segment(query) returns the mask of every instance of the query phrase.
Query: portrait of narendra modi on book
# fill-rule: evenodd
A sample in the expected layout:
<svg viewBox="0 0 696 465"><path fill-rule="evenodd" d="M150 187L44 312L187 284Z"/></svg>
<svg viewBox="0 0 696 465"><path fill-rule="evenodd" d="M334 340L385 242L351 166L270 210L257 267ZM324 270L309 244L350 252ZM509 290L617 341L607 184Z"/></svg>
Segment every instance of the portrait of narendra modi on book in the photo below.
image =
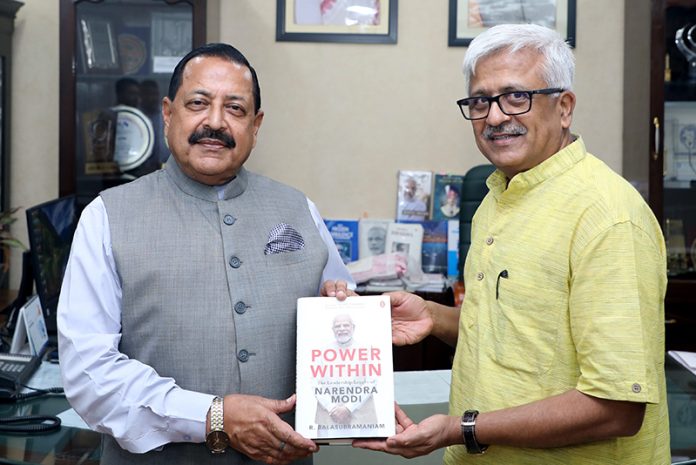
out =
<svg viewBox="0 0 696 465"><path fill-rule="evenodd" d="M395 431L393 369L389 296L370 296L366 297L350 297L342 302L329 297L298 298L296 430L301 434L320 443L361 438L378 438L393 435Z"/></svg>

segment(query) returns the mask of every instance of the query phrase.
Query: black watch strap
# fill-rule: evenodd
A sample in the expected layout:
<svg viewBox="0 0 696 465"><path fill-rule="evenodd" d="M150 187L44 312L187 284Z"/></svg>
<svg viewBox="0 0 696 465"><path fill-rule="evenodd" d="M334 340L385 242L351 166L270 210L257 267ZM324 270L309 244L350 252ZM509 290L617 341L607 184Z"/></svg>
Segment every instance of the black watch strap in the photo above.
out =
<svg viewBox="0 0 696 465"><path fill-rule="evenodd" d="M476 440L475 429L476 419L479 413L477 410L468 410L464 412L461 421L461 429L467 453L472 454L481 454L485 452L489 445L482 445Z"/></svg>

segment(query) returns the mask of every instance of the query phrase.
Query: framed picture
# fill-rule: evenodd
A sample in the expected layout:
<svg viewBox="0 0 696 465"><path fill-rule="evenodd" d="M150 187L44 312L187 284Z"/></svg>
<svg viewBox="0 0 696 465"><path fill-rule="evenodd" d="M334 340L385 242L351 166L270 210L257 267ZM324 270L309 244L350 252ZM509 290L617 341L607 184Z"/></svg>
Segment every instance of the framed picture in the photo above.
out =
<svg viewBox="0 0 696 465"><path fill-rule="evenodd" d="M571 46L575 48L576 36L576 0L518 0L514 2L507 0L450 0L449 7L449 23L448 46L468 46L475 36L489 28L499 24L512 23L524 24L529 23L542 25L557 30Z"/></svg>
<svg viewBox="0 0 696 465"><path fill-rule="evenodd" d="M323 42L366 43L397 43L397 20L398 0L336 0L329 2L318 0L277 0L277 18L276 41Z"/></svg>
<svg viewBox="0 0 696 465"><path fill-rule="evenodd" d="M193 39L191 14L184 12L153 12L151 22L151 46L152 68L152 73L172 73L177 63L192 49Z"/></svg>
<svg viewBox="0 0 696 465"><path fill-rule="evenodd" d="M78 30L81 40L83 67L85 72L121 72L118 53L116 36L110 21L107 19L96 17L85 16L79 19L79 25Z"/></svg>

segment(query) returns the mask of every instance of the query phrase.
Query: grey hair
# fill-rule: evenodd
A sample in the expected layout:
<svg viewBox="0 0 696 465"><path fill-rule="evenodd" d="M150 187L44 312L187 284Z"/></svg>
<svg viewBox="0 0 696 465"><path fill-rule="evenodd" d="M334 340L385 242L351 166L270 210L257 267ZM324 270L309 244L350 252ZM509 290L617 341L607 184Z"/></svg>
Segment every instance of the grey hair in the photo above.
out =
<svg viewBox="0 0 696 465"><path fill-rule="evenodd" d="M557 32L544 26L529 24L503 24L492 27L479 35L472 41L466 53L463 64L463 72L468 86L475 75L475 70L478 60L502 51L513 53L523 49L535 50L543 56L544 60L542 64L542 77L548 87L556 87L571 91L573 82L575 69L575 59L570 47Z"/></svg>

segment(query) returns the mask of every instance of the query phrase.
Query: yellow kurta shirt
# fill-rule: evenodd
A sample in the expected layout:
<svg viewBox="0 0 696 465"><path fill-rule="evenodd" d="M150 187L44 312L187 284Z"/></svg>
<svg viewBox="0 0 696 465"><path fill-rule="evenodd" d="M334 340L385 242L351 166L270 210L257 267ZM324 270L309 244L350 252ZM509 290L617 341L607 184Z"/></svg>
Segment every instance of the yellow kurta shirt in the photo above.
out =
<svg viewBox="0 0 696 465"><path fill-rule="evenodd" d="M492 445L483 456L468 456L463 445L447 448L445 464L548 465L661 465L670 463L669 435L664 368L664 298L666 287L665 245L658 222L636 189L586 150L581 138L531 170L516 175L506 188L506 177L498 170L487 181L490 191L473 218L471 247L465 263L465 297L461 311L458 343L452 373L450 415L460 415L469 408L485 412L524 404L575 389L598 398L648 403L643 425L638 435L577 446L551 449L528 449Z"/></svg>

